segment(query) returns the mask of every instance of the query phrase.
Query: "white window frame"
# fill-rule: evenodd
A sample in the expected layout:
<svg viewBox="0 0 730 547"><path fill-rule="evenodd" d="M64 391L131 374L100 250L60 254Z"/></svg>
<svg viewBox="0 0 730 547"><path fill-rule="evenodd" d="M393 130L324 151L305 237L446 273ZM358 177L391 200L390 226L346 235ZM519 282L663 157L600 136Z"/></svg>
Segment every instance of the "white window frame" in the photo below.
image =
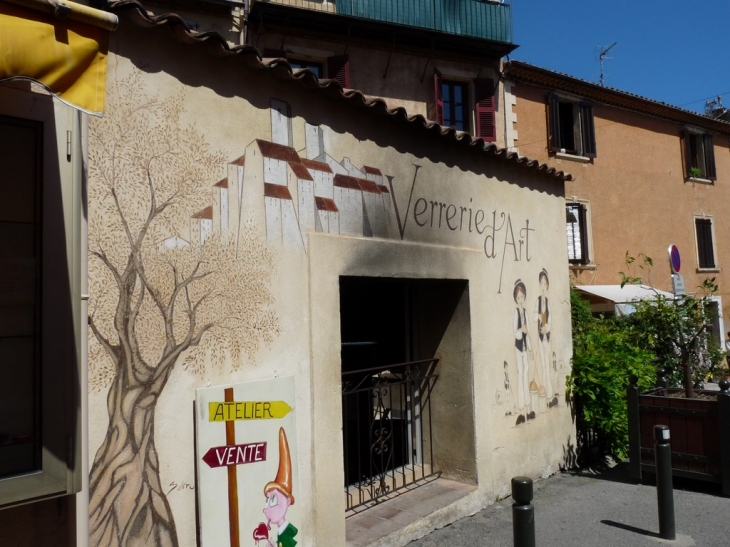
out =
<svg viewBox="0 0 730 547"><path fill-rule="evenodd" d="M726 336L723 314L722 297L715 295L710 295L709 300L716 303L718 308L718 325L719 331L718 335L719 349L724 352L724 344Z"/></svg>
<svg viewBox="0 0 730 547"><path fill-rule="evenodd" d="M714 217L710 215L701 214L693 215L692 226L695 244L695 254L697 266L697 272L719 272L720 270L717 252L715 226ZM699 242L697 230L697 220L710 220L712 249L714 263L714 267L702 267L700 263Z"/></svg>
<svg viewBox="0 0 730 547"><path fill-rule="evenodd" d="M587 200L579 199L574 196L565 200L566 212L566 217L567 215L567 207L571 205L582 205L585 209L585 234L582 234L585 239L585 247L588 258L582 262L572 262L568 256L569 267L574 269L587 268L591 268L595 267L594 253L592 241L591 212L590 202ZM567 230L567 217L566 219L566 253L567 251L567 239L568 235Z"/></svg>
<svg viewBox="0 0 730 547"><path fill-rule="evenodd" d="M86 332L82 315L86 308L81 299L81 283L85 276L85 249L80 235L85 228L85 213L82 204L82 147L81 130L86 116L47 94L30 91L27 82L22 89L16 85L0 85L0 115L43 122L43 221L61 229L66 249L44 245L44 270L58 272L53 275L61 281L46 282L50 274L44 273L41 306L44 319L41 331L41 402L40 406L42 429L41 459L39 469L33 472L0 478L0 509L37 500L75 493L81 491L83 458L81 447L83 424L82 407L85 403L85 354L82 337ZM51 318L56 310L47 295L56 290L59 300L67 299L70 317L58 319L69 321L60 332L71 333L69 337L59 336L58 326L54 327ZM64 271L56 260L64 253L65 258Z"/></svg>

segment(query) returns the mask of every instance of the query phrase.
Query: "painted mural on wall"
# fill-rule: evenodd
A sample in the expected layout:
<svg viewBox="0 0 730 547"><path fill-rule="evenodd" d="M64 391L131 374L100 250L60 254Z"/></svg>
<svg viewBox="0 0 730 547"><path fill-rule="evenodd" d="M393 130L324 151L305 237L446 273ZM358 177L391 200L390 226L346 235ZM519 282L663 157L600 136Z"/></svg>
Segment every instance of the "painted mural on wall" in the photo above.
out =
<svg viewBox="0 0 730 547"><path fill-rule="evenodd" d="M538 275L539 294L536 299L532 313L528 311L527 304L528 292L526 283L519 279L515 281L512 295L515 306L512 324L515 352L516 376L512 375L508 359L503 361L504 383L504 391L497 390L496 401L501 405L506 406L505 415L515 417L516 426L535 420L537 416L559 405L559 395L558 388L560 380L555 351L552 350L551 340L552 326L550 303L548 295L549 281L547 270L543 268ZM510 378L515 378L514 384Z"/></svg>
<svg viewBox="0 0 730 547"><path fill-rule="evenodd" d="M197 492L200 511L200 546L207 547L250 545L252 540L259 547L293 547L301 541L298 526L302 517L301 504L295 504L299 490L294 402L295 386L293 376L269 380L206 388L196 389L196 433L198 488Z"/></svg>
<svg viewBox="0 0 730 547"><path fill-rule="evenodd" d="M155 412L174 368L199 377L210 368L234 370L254 361L261 344L269 344L281 334L271 289L282 248L299 255L307 254L310 232L458 245L482 249L486 260L499 266L488 281L500 298L514 299L515 315L509 318L515 341L515 354L503 356L504 392L498 392L497 402L506 405L505 413L520 426L556 405L559 379L552 344L549 278L545 270L533 281L517 281L509 292L507 276L533 271L530 243L536 231L526 216L475 203L475 199L461 192L459 204L431 194L451 195L448 188L418 182L429 174L420 164L396 164L397 178L378 165L358 165L347 157L334 157L325 147L331 136L323 128L293 117L289 103L271 97L269 135L242 134L242 154L228 155L212 150L201 128L183 123L186 101L185 91L166 96L148 92L141 71L111 84L106 118L90 122L89 157L90 341L90 388L107 393L108 427L93 459L90 481L90 545L101 547L132 546L178 547L176 522L160 479L160 464L155 442ZM264 489L266 526L254 523L252 540L271 543L296 509L285 471L278 470L273 481L283 488ZM290 428L283 428L284 441L266 441L281 454L292 440ZM304 147L294 148L292 123L303 123Z"/></svg>
<svg viewBox="0 0 730 547"><path fill-rule="evenodd" d="M155 410L173 369L180 366L193 375L226 363L234 369L253 359L261 343L269 343L280 333L269 285L275 264L266 246L248 225L241 226L234 238L210 230L211 185L225 169L226 157L210 149L204 134L197 127L181 123L186 98L183 91L168 98L148 93L139 71L111 86L106 118L90 122L89 195L90 305L90 387L107 391L108 428L94 458L90 474L90 545L102 547L142 545L166 547L178 546L175 522L160 480L155 427Z"/></svg>

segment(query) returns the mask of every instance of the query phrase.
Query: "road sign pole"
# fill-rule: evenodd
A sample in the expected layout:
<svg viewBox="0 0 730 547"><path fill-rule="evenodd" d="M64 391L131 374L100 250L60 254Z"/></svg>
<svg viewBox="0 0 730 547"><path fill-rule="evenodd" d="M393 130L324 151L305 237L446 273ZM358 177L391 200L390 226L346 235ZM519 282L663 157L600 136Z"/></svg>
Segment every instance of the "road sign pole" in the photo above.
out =
<svg viewBox="0 0 730 547"><path fill-rule="evenodd" d="M237 466L233 465L227 467L228 479L229 524L230 536L230 547L240 547L240 536L238 516L239 511L238 506ZM235 421L231 420L225 422L226 426L226 445L235 445ZM234 403L233 388L226 388L224 392L225 394L225 402Z"/></svg>

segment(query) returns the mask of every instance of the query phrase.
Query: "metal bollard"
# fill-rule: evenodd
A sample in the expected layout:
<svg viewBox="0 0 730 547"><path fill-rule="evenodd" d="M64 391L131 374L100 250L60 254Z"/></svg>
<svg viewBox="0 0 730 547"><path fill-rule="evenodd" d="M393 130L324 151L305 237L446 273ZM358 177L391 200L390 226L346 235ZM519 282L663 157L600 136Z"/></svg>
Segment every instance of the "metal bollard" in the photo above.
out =
<svg viewBox="0 0 730 547"><path fill-rule="evenodd" d="M672 477L671 458L670 433L669 427L664 425L654 425L655 445L655 460L659 526L659 534L662 539L671 540L676 540Z"/></svg>
<svg viewBox="0 0 730 547"><path fill-rule="evenodd" d="M535 530L534 507L531 503L533 496L533 482L529 477L519 476L511 479L512 495L514 501L512 509L513 519L513 535L514 547L535 547Z"/></svg>

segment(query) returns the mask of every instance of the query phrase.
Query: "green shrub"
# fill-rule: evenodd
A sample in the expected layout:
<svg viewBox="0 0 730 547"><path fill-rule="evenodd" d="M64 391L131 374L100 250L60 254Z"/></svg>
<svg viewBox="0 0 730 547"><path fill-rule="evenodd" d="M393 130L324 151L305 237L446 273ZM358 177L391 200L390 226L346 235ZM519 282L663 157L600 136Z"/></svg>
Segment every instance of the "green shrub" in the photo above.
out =
<svg viewBox="0 0 730 547"><path fill-rule="evenodd" d="M568 393L579 403L574 407L580 414L583 426L597 431L606 444L609 455L620 462L626 457L628 444L628 429L626 395L629 377L635 374L639 379L639 386L643 391L654 385L656 373L652 352L636 345L624 319L596 319L591 316L590 304L580 297L575 289L571 289L571 308L573 324L573 349L572 372L566 380Z"/></svg>
<svg viewBox="0 0 730 547"><path fill-rule="evenodd" d="M670 386L683 386L687 398L694 397L694 386L721 368L723 357L718 340L713 337L711 325L717 311L717 306L710 305L712 296L718 289L713 277L703 281L696 294L669 298L658 292L655 298L634 303L635 311L624 319L632 342L654 353L658 365L667 371L667 379ZM652 259L640 253L642 261L638 267L650 275L653 264ZM642 278L621 272L622 286L627 283L642 284ZM626 260L629 270L635 259L626 252Z"/></svg>

